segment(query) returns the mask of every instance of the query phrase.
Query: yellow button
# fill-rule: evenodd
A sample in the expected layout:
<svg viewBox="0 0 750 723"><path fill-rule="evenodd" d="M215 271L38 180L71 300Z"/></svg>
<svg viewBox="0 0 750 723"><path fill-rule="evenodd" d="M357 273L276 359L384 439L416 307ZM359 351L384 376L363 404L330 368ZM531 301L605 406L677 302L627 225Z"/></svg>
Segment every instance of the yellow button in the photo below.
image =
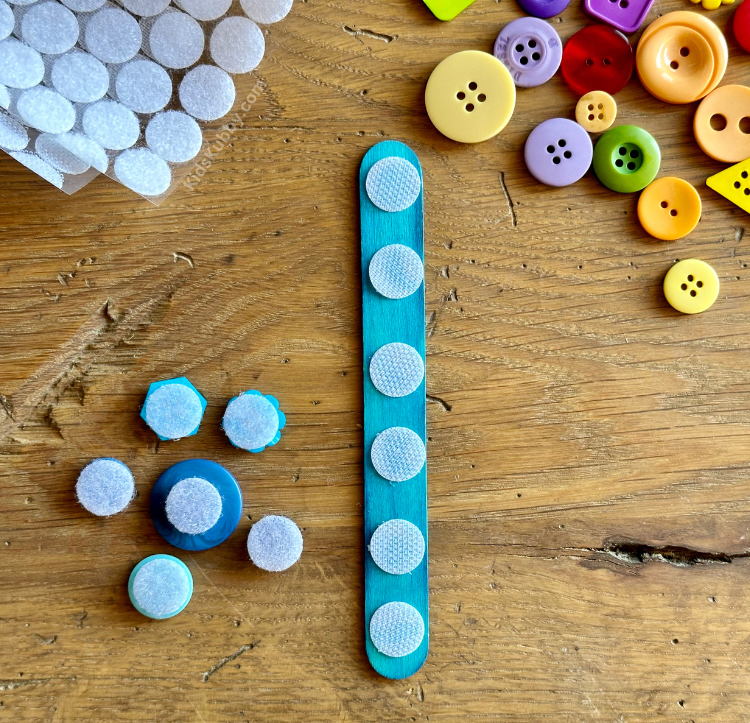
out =
<svg viewBox="0 0 750 723"><path fill-rule="evenodd" d="M701 216L701 199L695 188L685 180L674 177L665 177L654 181L644 189L638 201L637 212L640 223L651 236L663 240L676 240L689 234L697 225Z"/></svg>
<svg viewBox="0 0 750 723"><path fill-rule="evenodd" d="M617 113L617 107L614 98L604 91L594 90L581 97L576 106L575 113L576 121L586 130L590 133L599 133L608 129L615 120Z"/></svg>
<svg viewBox="0 0 750 723"><path fill-rule="evenodd" d="M444 135L458 142L475 143L490 139L500 132L508 123L514 110L516 94L514 82L507 68L493 55L481 51L470 50L459 52L447 57L436 66L429 78L425 93L425 101L427 112L434 126Z"/></svg>
<svg viewBox="0 0 750 723"><path fill-rule="evenodd" d="M664 294L669 304L678 311L688 314L694 314L702 312L712 306L718 296L719 290L719 279L713 268L705 262L695 259L687 259L677 263L667 273L664 280Z"/></svg>

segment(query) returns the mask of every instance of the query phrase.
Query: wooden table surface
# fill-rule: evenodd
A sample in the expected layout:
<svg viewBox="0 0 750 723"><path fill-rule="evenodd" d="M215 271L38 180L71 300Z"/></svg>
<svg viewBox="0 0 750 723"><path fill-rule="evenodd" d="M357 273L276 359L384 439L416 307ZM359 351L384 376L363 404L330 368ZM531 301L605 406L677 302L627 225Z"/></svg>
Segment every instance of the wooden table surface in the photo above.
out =
<svg viewBox="0 0 750 723"><path fill-rule="evenodd" d="M722 166L701 154L690 133L694 105L669 107L646 94L635 77L618 96L619 122L638 124L656 136L663 153L661 174L685 177L701 191L704 219L688 238L668 243L648 238L636 221L636 196L610 193L590 174L571 188L551 189L532 181L522 162L523 141L536 124L557 114L571 118L576 99L558 75L542 88L519 91L515 115L500 137L477 146L459 145L437 134L424 112L423 89L431 70L445 55L468 48L489 50L500 27L521 14L513 0L479 0L450 24L439 23L418 0L297 0L289 18L268 30L268 54L257 75L238 81L243 94L260 81L261 96L195 189L181 188L158 209L104 177L68 198L4 156L0 160L0 470L2 522L0 541L0 721L66 722L419 721L746 723L749 692L750 377L747 216L703 185ZM409 680L390 681L373 674L364 652L360 299L357 170L366 149L386 137L406 141L421 158L425 177L431 620L431 652L423 669ZM149 490L163 469L190 456L214 459L235 473L245 493L244 519L226 543L209 551L186 555L157 535L148 514ZM196 589L187 610L166 622L144 618L130 606L125 585L132 567L146 555L176 552L192 570ZM199 435L160 445L138 416L149 382L186 374L209 400ZM228 398L250 387L278 396L289 423L278 446L257 456L230 447L218 425ZM134 470L139 496L125 512L110 519L94 519L76 504L73 485L82 466L96 456L118 456ZM265 574L248 563L244 541L253 521L270 513L289 515L304 529L302 561L285 573ZM661 280L673 261L693 256L713 264L722 282L714 308L693 318L676 313L663 300ZM729 31L732 6L710 14L727 33L732 60L724 82L743 82L750 65ZM564 40L588 22L576 0L553 24ZM649 16L692 7L686 0L659 0Z"/></svg>

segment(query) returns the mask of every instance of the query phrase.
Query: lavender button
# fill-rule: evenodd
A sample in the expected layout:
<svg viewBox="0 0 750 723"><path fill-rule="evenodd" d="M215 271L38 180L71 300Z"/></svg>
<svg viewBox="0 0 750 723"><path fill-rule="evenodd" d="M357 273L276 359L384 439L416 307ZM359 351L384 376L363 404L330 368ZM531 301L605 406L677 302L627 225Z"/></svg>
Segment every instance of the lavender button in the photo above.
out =
<svg viewBox="0 0 750 723"><path fill-rule="evenodd" d="M592 143L588 133L578 124L565 118L552 118L538 125L527 138L524 150L524 157L527 168L537 180L547 185L561 187L573 184L585 174L591 164L593 153Z"/></svg>
<svg viewBox="0 0 750 723"><path fill-rule="evenodd" d="M520 87L534 87L543 84L553 76L559 67L562 56L562 44L556 31L546 22L537 18L519 18L506 25L497 37L494 48L494 54L506 67L510 72L516 85Z"/></svg>
<svg viewBox="0 0 750 723"><path fill-rule="evenodd" d="M540 18L548 18L560 14L568 5L571 0L518 0L521 7L527 14Z"/></svg>

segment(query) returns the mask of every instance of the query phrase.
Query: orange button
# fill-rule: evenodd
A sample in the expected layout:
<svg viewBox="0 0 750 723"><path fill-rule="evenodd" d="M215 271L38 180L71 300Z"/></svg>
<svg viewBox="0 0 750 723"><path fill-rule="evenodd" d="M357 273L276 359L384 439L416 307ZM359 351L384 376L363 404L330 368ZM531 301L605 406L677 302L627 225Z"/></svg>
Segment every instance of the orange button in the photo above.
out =
<svg viewBox="0 0 750 723"><path fill-rule="evenodd" d="M684 237L696 227L701 215L701 199L695 188L685 180L674 177L665 177L654 181L644 189L638 201L637 212L639 220L645 231L655 238L662 240L674 240Z"/></svg>
<svg viewBox="0 0 750 723"><path fill-rule="evenodd" d="M636 66L640 80L646 89L654 96L666 102L679 104L692 102L702 97L707 93L713 77L715 62L712 48L702 34L688 27L675 25L663 27L650 35L646 40L639 43L636 58Z"/></svg>
<svg viewBox="0 0 750 723"><path fill-rule="evenodd" d="M726 163L735 163L750 157L750 88L740 85L726 85L718 88L705 97L698 107L694 116L693 127L695 138L704 153L716 160Z"/></svg>

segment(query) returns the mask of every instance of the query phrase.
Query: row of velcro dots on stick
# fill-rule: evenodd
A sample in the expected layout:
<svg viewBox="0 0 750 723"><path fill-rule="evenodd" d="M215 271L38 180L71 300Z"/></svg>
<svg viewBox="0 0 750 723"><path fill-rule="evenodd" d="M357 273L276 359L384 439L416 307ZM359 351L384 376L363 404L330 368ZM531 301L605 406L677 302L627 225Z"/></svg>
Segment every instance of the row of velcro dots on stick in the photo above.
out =
<svg viewBox="0 0 750 723"><path fill-rule="evenodd" d="M229 112L237 95L231 75L250 72L261 62L265 49L265 37L258 24L277 22L289 12L293 0L239 0L244 14L226 16L233 0L122 0L122 6L103 0L9 0L13 6L0 0L0 105L10 113L0 113L0 147L60 188L65 174L78 175L91 168L110 174L143 196L158 196L166 192L174 180L172 164L184 163L196 157L204 140L199 122L217 120ZM19 131L14 119L47 136L33 145L27 133Z"/></svg>
<svg viewBox="0 0 750 723"><path fill-rule="evenodd" d="M421 258L414 250L402 244L395 243L384 246L375 253L369 263L369 279L373 289L384 298L394 301L407 298L419 289L424 281L424 268ZM387 157L376 162L369 171L365 183L367 195L374 205L385 213L399 213L411 208L422 190L421 178L416 168L408 160L398 157ZM375 471L385 480L396 483L408 481L420 473L426 461L426 446L418 433L406 427L394 426L380 432L373 442L370 454ZM424 537L418 527L408 520L392 519L380 524L371 537L368 548L373 560L385 573L403 575L412 572L423 560L426 547ZM408 396L421 386L425 373L424 360L418 351L410 345L397 341L381 346L372 357L369 367L370 379L377 390L387 397L396 398ZM405 602L396 601L384 604L375 611L369 625L370 638L379 652L390 657L402 657L413 653L420 645L424 636L424 622L418 610Z"/></svg>

